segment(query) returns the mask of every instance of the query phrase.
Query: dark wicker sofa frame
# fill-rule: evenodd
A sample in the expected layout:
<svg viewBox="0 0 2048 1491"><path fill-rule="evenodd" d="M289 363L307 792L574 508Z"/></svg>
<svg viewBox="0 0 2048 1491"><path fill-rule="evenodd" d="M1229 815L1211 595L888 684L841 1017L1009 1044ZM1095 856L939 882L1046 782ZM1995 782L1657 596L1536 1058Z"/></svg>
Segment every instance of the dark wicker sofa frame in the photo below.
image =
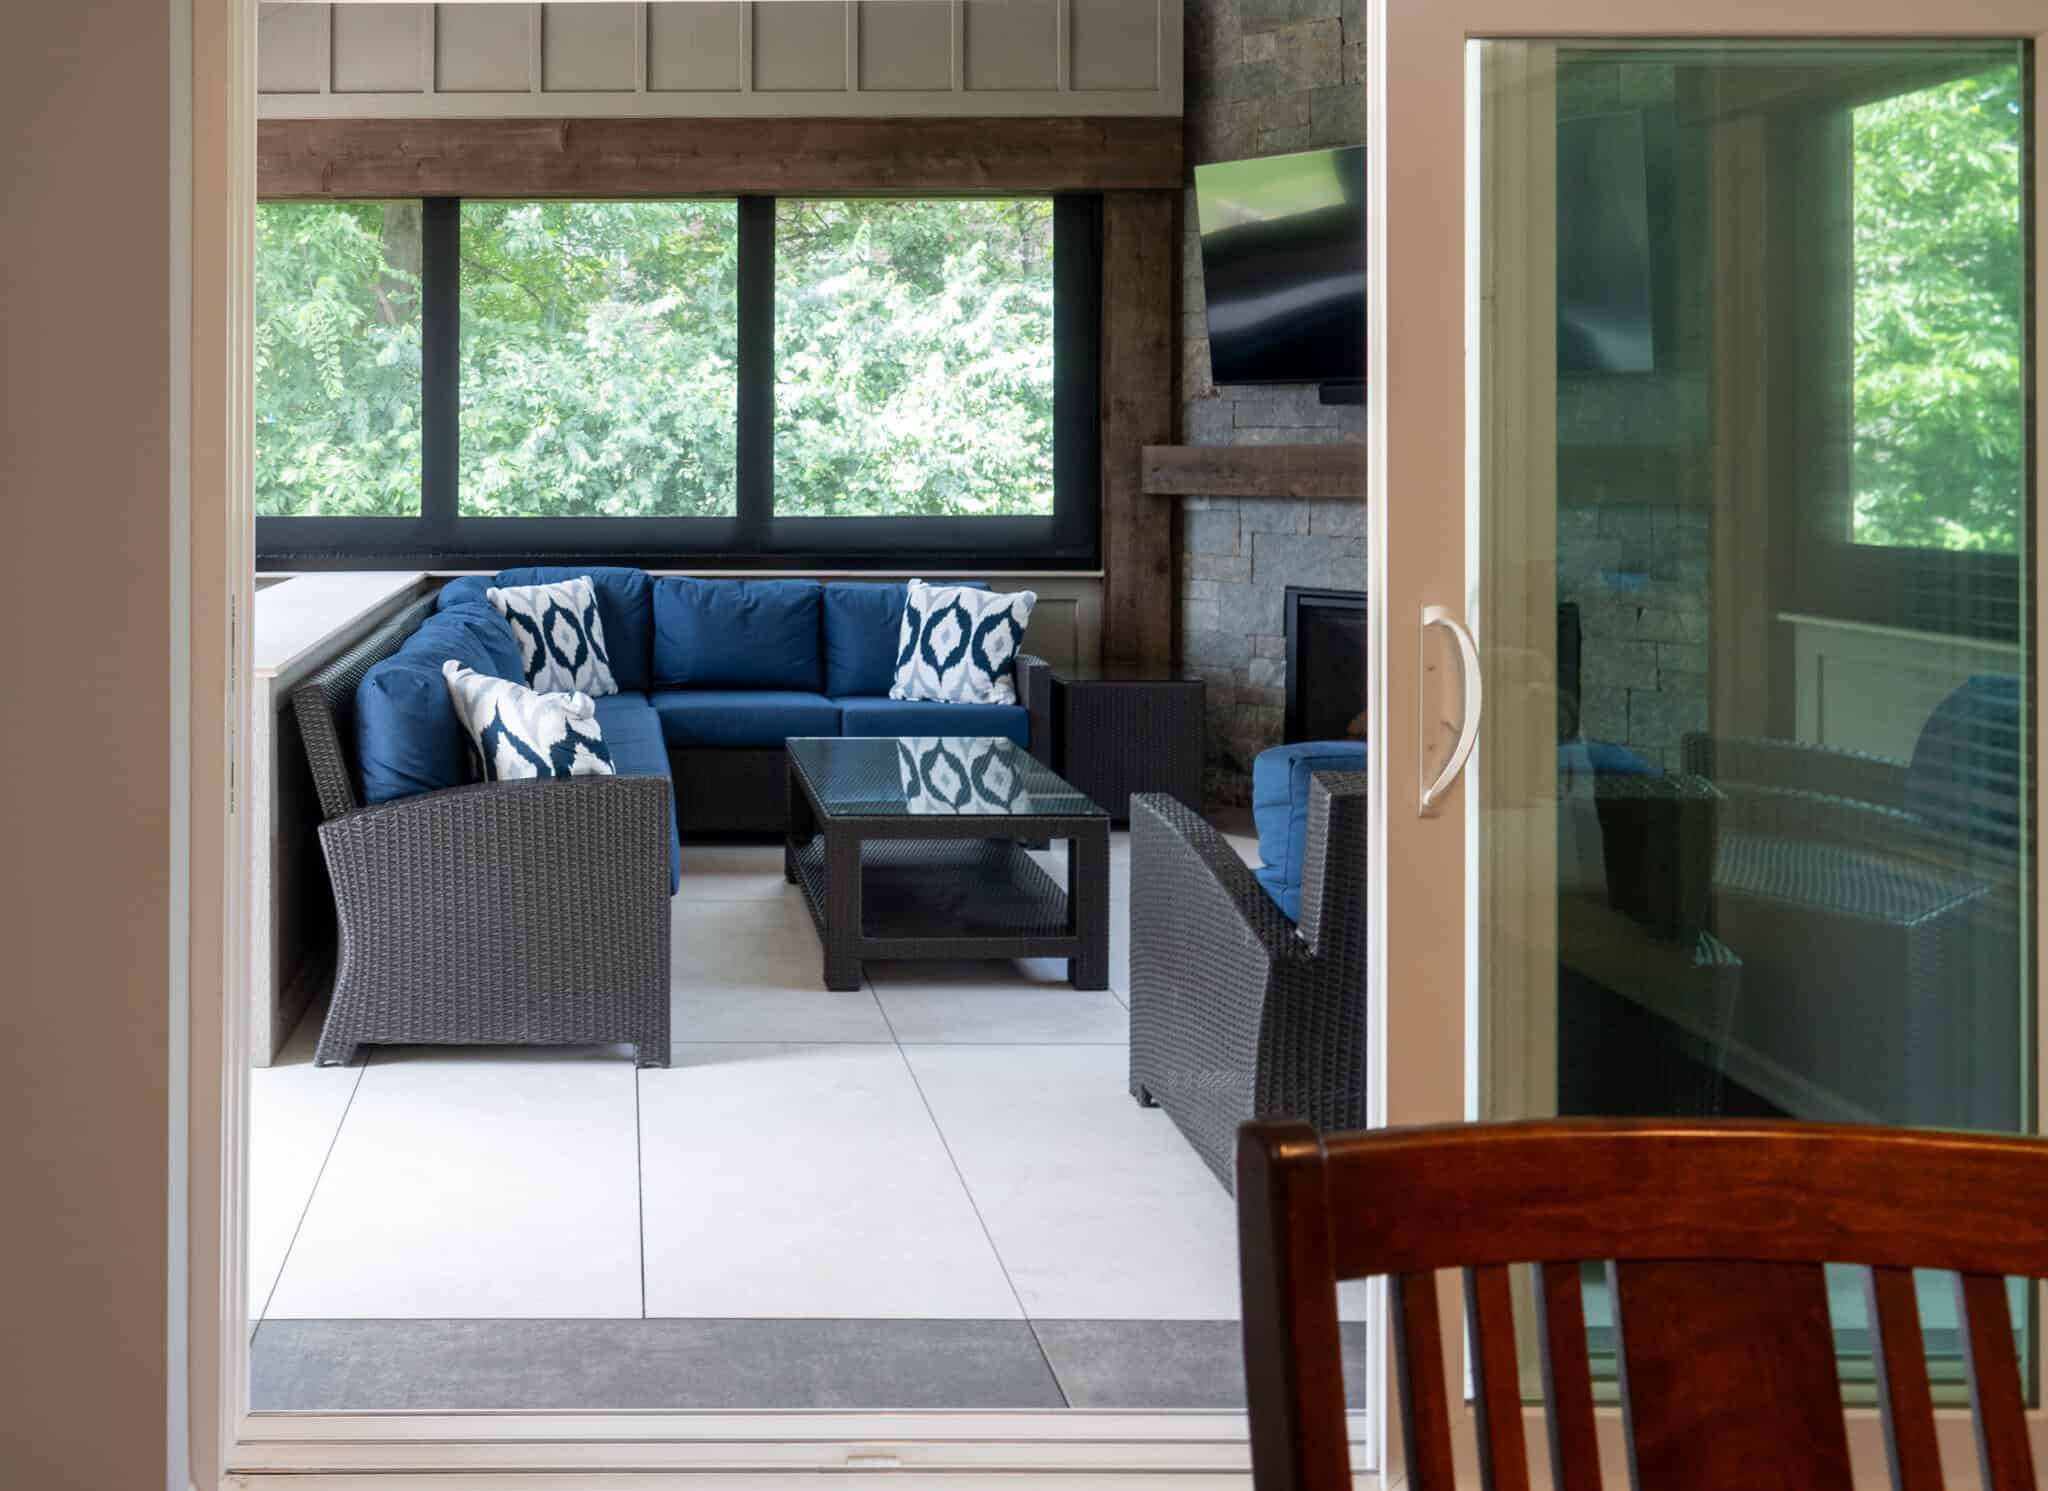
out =
<svg viewBox="0 0 2048 1491"><path fill-rule="evenodd" d="M353 753L355 689L371 665L394 652L435 606L430 596L411 605L295 690L292 700L323 808L319 836L335 894L340 944L334 994L314 1059L321 1065L349 1063L365 1043L627 1044L642 1066L667 1066L670 1053L669 783L653 776L609 776L468 785L368 806L361 801Z"/></svg>
<svg viewBox="0 0 2048 1491"><path fill-rule="evenodd" d="M1159 793L1131 797L1131 1093L1141 1104L1162 1106L1226 1189L1234 1190L1236 1131L1252 1118L1298 1117L1327 1132L1362 1127L1366 1117L1366 773L1330 772L1312 778L1300 924L1291 924L1222 835L1185 804Z"/></svg>

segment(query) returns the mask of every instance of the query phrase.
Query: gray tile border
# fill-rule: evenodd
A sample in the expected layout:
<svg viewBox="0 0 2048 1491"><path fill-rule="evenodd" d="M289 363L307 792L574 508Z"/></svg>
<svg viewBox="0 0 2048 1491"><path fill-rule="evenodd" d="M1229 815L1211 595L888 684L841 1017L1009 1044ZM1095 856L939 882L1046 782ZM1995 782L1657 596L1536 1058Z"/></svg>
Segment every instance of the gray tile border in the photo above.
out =
<svg viewBox="0 0 2048 1491"><path fill-rule="evenodd" d="M267 1320L252 1343L251 1398L254 1411L527 1411L823 1409L1045 1409L1066 1405L1028 1324L1020 1320L699 1319Z"/></svg>
<svg viewBox="0 0 2048 1491"><path fill-rule="evenodd" d="M1078 1409L1242 1411L1245 1405L1241 1327L1238 1321L1034 1320L1032 1326L1070 1406ZM1370 1337L1367 1325L1348 1323L1342 1326L1347 1399L1355 1409L1367 1408L1366 1377Z"/></svg>

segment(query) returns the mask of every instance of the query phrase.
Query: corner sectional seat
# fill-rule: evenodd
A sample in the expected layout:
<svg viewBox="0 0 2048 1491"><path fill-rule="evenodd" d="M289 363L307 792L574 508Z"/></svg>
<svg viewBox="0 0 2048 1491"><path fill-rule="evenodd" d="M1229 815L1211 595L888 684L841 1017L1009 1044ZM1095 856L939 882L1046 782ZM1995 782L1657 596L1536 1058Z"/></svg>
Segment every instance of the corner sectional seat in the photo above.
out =
<svg viewBox="0 0 2048 1491"><path fill-rule="evenodd" d="M618 694L598 699L598 720L617 772L668 778L678 835L781 831L786 816L785 741L792 736L1003 735L1044 758L1050 747L1050 669L1036 658L1020 657L1016 681L1020 703L1009 705L891 700L888 695L894 677L906 587L902 583L659 577L631 568L562 565L508 569L495 576L458 577L438 593L435 623L472 616L490 588L544 584L590 575Z"/></svg>

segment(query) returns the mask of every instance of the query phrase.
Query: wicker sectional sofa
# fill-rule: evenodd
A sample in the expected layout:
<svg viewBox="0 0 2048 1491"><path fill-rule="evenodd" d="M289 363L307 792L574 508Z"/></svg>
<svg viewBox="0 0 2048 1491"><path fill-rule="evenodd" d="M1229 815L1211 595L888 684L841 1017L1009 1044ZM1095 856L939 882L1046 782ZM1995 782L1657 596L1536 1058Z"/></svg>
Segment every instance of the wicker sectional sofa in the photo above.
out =
<svg viewBox="0 0 2048 1491"><path fill-rule="evenodd" d="M888 700L905 589L899 583L662 579L631 569L556 566L464 577L417 601L297 689L292 700L322 805L321 843L335 891L340 942L334 999L315 1059L345 1064L367 1043L630 1044L642 1065L668 1064L671 896L679 885L683 835L783 831L786 811L785 741L791 736L1005 735L1044 759L1051 746L1051 668L1032 656L1017 659L1017 705L952 704ZM478 783L467 752L388 735L458 731L438 677L444 655L489 670L492 650L475 639L493 624L484 591L567 579L590 575L618 693L598 699L598 721L618 775L517 782ZM411 715L370 694L393 680L413 690Z"/></svg>

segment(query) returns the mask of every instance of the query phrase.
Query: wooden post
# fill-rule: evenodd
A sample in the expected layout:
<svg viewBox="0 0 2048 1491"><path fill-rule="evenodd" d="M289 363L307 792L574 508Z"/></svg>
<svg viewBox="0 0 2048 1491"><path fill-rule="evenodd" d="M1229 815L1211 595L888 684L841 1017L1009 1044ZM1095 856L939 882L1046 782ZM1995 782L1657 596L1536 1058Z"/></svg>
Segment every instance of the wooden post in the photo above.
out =
<svg viewBox="0 0 2048 1491"><path fill-rule="evenodd" d="M1101 542L1104 571L1102 656L1162 665L1172 661L1174 590L1171 505L1145 495L1141 474L1142 449L1171 442L1178 391L1174 371L1179 329L1175 311L1175 283L1182 247L1175 232L1180 194L1174 190L1105 193L1103 216L1102 271L1101 446L1102 476Z"/></svg>

